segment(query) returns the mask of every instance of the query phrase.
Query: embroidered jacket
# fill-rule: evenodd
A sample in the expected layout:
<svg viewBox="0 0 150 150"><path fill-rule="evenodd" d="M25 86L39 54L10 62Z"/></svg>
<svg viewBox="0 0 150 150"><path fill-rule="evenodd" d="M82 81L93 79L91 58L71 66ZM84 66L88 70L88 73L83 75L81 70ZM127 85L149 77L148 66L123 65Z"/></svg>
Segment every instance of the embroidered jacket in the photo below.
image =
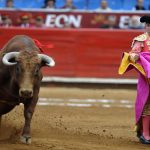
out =
<svg viewBox="0 0 150 150"><path fill-rule="evenodd" d="M139 54L141 52L150 52L150 37L147 33L143 33L145 34L142 34L138 36L133 39L132 46L131 45L132 51L131 49L130 54L133 53Z"/></svg>

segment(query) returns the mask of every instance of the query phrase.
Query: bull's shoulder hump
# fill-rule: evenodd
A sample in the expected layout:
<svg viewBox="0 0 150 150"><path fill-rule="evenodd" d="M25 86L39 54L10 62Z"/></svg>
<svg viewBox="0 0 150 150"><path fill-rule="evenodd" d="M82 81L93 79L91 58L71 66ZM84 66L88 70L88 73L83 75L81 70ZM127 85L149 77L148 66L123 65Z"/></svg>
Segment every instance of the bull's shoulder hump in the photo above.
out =
<svg viewBox="0 0 150 150"><path fill-rule="evenodd" d="M15 36L11 39L16 40L25 40L32 41L33 43L33 39L30 37L26 35L17 35Z"/></svg>
<svg viewBox="0 0 150 150"><path fill-rule="evenodd" d="M12 38L31 38L29 36L25 35L16 35Z"/></svg>
<svg viewBox="0 0 150 150"><path fill-rule="evenodd" d="M17 35L12 39L12 43L18 43L18 45L22 43L24 45L28 47L28 46L31 47L35 45L35 41L34 43L33 39L26 35Z"/></svg>
<svg viewBox="0 0 150 150"><path fill-rule="evenodd" d="M8 41L3 47L3 51L13 51L15 48L15 51L18 51L22 49L35 49L35 48L37 49L39 48L36 48L35 41L34 43L33 39L28 36L24 35L17 35L15 36Z"/></svg>

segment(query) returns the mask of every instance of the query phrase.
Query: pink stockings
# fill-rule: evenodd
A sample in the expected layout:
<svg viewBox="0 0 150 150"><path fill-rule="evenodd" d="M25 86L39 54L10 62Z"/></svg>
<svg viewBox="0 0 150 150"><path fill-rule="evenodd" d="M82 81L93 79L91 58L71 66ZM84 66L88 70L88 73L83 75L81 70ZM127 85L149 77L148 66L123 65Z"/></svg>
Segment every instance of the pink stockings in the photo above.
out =
<svg viewBox="0 0 150 150"><path fill-rule="evenodd" d="M143 135L146 140L150 140L150 116L143 116L142 119L143 131Z"/></svg>

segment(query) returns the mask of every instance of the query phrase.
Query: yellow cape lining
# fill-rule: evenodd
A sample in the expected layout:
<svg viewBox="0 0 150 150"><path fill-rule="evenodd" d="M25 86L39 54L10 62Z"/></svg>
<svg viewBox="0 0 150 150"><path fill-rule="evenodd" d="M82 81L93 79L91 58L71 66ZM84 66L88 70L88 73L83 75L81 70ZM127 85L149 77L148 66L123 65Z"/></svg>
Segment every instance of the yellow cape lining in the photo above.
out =
<svg viewBox="0 0 150 150"><path fill-rule="evenodd" d="M140 64L132 62L129 58L129 53L124 52L123 59L122 57L121 63L119 67L118 73L121 75L124 74L129 66L130 65L134 66L142 75L146 76L146 74L143 68Z"/></svg>

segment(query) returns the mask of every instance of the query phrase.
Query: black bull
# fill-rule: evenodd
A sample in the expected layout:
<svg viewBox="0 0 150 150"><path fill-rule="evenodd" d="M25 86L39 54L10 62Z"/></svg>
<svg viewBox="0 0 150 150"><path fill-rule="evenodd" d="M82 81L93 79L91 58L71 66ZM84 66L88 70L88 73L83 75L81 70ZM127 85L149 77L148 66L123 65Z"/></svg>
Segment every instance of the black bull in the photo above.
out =
<svg viewBox="0 0 150 150"><path fill-rule="evenodd" d="M12 110L15 106L21 103L25 104L24 105L24 115L25 121L23 130L21 136L21 141L28 144L31 143L30 127L31 121L34 111L36 105L38 100L40 85L43 76L42 76L41 70L40 70L42 66L48 66L52 67L55 63L53 59L50 57L46 55L42 54L40 54L40 49L39 49L31 38L27 36L22 35L18 35L9 40L7 44L5 45L4 46L0 52L0 117L1 119L2 115L7 113Z"/></svg>

